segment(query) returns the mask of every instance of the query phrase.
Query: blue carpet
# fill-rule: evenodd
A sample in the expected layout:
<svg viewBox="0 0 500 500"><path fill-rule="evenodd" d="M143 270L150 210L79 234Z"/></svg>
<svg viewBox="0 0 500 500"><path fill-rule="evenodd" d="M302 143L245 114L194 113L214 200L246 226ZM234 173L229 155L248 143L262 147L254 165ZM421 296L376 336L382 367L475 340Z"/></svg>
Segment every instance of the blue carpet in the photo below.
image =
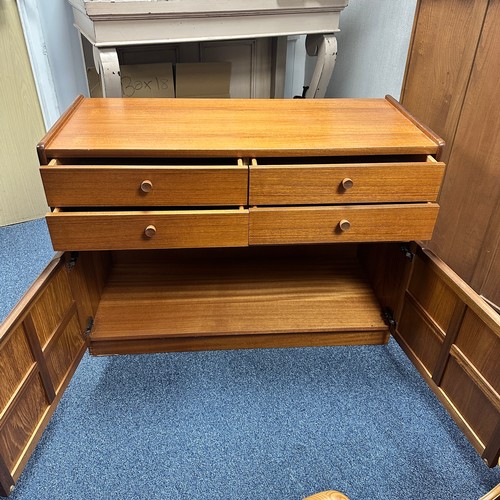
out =
<svg viewBox="0 0 500 500"><path fill-rule="evenodd" d="M50 240L47 227L44 219L41 219L3 227L0 228L0 321L4 320L7 315L31 284L46 266L54 254Z"/></svg>
<svg viewBox="0 0 500 500"><path fill-rule="evenodd" d="M85 356L43 437L11 497L15 499L98 499L102 498L295 500L324 489L340 489L353 500L362 499L476 499L500 481L499 469L488 470L394 341L387 346L339 347L185 353L94 358ZM2 247L7 238L16 238L11 228L0 229ZM38 224L37 242L47 236L43 224ZM32 244L24 247L32 254ZM9 294L23 293L19 288Z"/></svg>

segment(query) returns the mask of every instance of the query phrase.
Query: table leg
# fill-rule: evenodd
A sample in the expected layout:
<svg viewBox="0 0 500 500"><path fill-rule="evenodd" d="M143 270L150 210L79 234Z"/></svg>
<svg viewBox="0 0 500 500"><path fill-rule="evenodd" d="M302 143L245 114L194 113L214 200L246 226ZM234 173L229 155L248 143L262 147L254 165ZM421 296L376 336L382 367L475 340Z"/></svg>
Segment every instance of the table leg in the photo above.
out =
<svg viewBox="0 0 500 500"><path fill-rule="evenodd" d="M122 97L120 71L118 56L115 48L98 48L94 46L93 49L94 60L96 69L100 76L103 93L103 97Z"/></svg>
<svg viewBox="0 0 500 500"><path fill-rule="evenodd" d="M306 49L309 56L317 56L317 59L311 82L305 96L307 98L324 98L334 68L337 54L337 41L334 33L330 34L310 35L306 36Z"/></svg>

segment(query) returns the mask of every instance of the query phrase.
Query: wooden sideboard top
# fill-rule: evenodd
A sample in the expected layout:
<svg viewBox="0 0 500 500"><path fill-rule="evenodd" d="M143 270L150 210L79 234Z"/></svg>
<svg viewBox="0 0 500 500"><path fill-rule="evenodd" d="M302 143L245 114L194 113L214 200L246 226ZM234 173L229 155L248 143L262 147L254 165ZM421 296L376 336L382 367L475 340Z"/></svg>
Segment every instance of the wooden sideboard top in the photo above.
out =
<svg viewBox="0 0 500 500"><path fill-rule="evenodd" d="M76 157L215 157L290 156L408 154L437 154L440 145L409 118L392 99L307 99L286 100L246 99L91 99L79 97L48 133L38 146L42 164L51 158Z"/></svg>

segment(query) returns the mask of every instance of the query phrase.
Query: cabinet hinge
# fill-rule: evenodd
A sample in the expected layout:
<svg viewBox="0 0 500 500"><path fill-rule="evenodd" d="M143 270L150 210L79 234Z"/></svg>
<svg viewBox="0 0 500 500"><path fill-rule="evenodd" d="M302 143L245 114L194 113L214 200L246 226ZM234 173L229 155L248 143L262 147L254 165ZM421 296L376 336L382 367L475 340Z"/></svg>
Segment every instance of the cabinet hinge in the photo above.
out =
<svg viewBox="0 0 500 500"><path fill-rule="evenodd" d="M71 252L70 256L66 263L67 268L70 270L74 267L75 267L79 254L79 252Z"/></svg>
<svg viewBox="0 0 500 500"><path fill-rule="evenodd" d="M90 316L87 321L87 326L83 334L86 338L89 336L93 328L94 324L94 318Z"/></svg>
<svg viewBox="0 0 500 500"><path fill-rule="evenodd" d="M397 323L394 317L393 311L389 308L387 307L382 309L382 316L384 321L388 326L391 333L395 332L397 328Z"/></svg>
<svg viewBox="0 0 500 500"><path fill-rule="evenodd" d="M405 244L402 244L400 248L402 253L404 254L407 259L411 262L413 261L415 254L415 253L411 251L409 247Z"/></svg>

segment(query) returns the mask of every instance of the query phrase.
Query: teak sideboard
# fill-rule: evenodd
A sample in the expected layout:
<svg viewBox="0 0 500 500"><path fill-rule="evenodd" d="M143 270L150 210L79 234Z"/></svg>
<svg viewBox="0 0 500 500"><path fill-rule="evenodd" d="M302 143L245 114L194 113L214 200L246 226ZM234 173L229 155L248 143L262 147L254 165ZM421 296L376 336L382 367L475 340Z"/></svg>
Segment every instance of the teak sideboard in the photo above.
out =
<svg viewBox="0 0 500 500"><path fill-rule="evenodd" d="M0 328L0 491L6 496L14 485L87 348L96 355L174 351L387 343L391 332L488 465L498 462L499 436L498 360L500 324L497 314L435 256L414 242L431 238L439 207L436 202L445 168L439 157L443 142L391 98L381 99L273 100L77 99L38 145L43 184L51 211L46 218L55 251L60 251Z"/></svg>

